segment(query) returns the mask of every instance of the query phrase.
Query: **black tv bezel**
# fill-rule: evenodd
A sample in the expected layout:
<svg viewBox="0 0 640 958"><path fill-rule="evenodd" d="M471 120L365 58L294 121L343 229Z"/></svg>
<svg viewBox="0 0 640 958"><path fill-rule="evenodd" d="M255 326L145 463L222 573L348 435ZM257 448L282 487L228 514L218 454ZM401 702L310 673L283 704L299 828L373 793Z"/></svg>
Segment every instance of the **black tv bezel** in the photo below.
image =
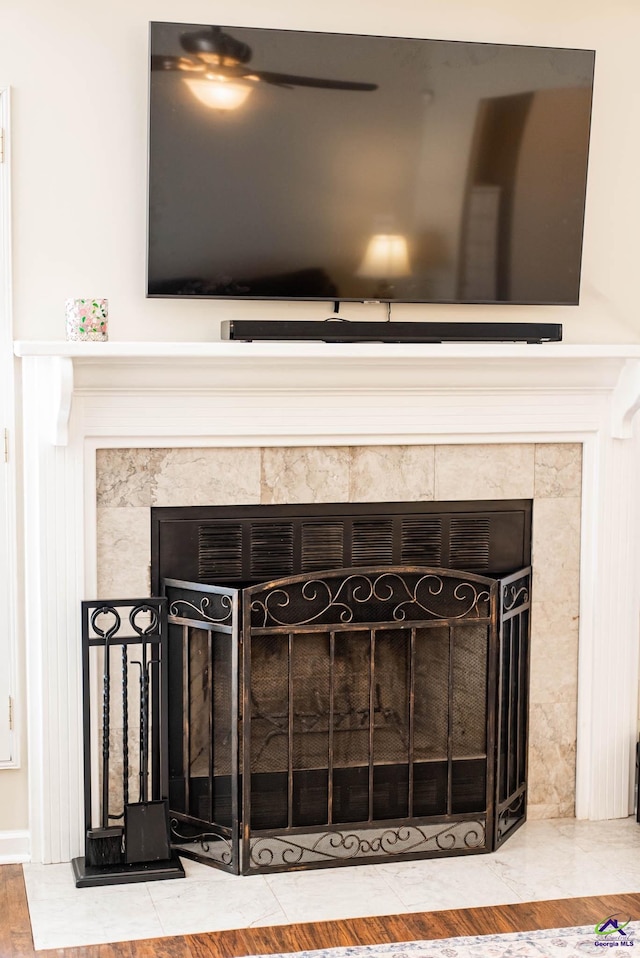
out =
<svg viewBox="0 0 640 958"><path fill-rule="evenodd" d="M586 214L591 131L593 116L593 94L595 79L596 49L568 46L550 46L543 44L509 43L480 40L452 40L445 38L399 36L395 34L376 34L255 26L240 24L217 24L224 30L251 30L256 32L286 34L317 34L329 37L344 37L434 42L463 46L500 47L511 49L530 49L590 53L593 58L591 93L588 129L588 142L584 182L584 197L579 248L579 261L576 299L571 301L509 300L414 299L375 297L286 296L179 293L158 293L149 291L150 214L151 205L150 186L151 145L151 54L152 32L155 25L182 27L188 30L202 29L211 25L188 22L151 20L148 29L147 114L146 218L145 261L145 298L185 302L190 300L216 302L311 302L334 303L337 309L339 303L375 304L404 306L457 307L477 306L518 307L576 307L580 305Z"/></svg>

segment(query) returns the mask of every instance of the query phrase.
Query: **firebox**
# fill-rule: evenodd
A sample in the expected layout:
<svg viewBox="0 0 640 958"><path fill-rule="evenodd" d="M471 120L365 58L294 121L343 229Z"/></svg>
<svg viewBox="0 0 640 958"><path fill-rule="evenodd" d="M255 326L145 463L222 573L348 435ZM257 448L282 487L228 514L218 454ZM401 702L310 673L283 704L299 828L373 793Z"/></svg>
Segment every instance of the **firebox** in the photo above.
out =
<svg viewBox="0 0 640 958"><path fill-rule="evenodd" d="M241 874L492 851L524 822L526 812L531 502L415 503L152 510L153 585L167 596L169 613L169 745L171 834L179 853Z"/></svg>

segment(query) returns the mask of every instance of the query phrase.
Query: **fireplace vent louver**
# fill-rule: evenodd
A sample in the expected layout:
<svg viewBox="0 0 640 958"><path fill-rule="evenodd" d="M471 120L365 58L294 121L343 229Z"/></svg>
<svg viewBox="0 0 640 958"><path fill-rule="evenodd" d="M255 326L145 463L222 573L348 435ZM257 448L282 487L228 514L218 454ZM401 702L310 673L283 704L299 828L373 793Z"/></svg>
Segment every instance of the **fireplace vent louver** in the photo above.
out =
<svg viewBox="0 0 640 958"><path fill-rule="evenodd" d="M218 525L201 525L198 530L198 572L200 580L207 581L211 579L233 577L242 577L242 526L238 523L226 523Z"/></svg>
<svg viewBox="0 0 640 958"><path fill-rule="evenodd" d="M301 551L301 572L321 571L327 569L338 569L344 567L344 539L345 535L344 522L338 520L322 522L302 522Z"/></svg>
<svg viewBox="0 0 640 958"><path fill-rule="evenodd" d="M282 521L251 524L250 531L250 575L256 578L278 576L292 574L294 566L294 528L291 522Z"/></svg>
<svg viewBox="0 0 640 958"><path fill-rule="evenodd" d="M393 548L394 544L393 525L392 520L384 520L369 519L365 520L354 520L353 526L351 566L388 565L393 565Z"/></svg>
<svg viewBox="0 0 640 958"><path fill-rule="evenodd" d="M489 567L490 547L490 521L488 517L451 517L450 538L449 567L459 569L465 569L471 571L485 570Z"/></svg>
<svg viewBox="0 0 640 958"><path fill-rule="evenodd" d="M317 504L268 506L159 508L152 509L152 571L154 587L159 588L161 577L170 577L205 583L243 586L295 574L369 565L411 565L457 569L498 576L525 565L530 555L530 503L516 500L493 503L486 502Z"/></svg>
<svg viewBox="0 0 640 958"><path fill-rule="evenodd" d="M425 565L438 567L442 566L442 521L440 517L429 517L416 519L406 519L402 522L401 545L401 563L409 565Z"/></svg>

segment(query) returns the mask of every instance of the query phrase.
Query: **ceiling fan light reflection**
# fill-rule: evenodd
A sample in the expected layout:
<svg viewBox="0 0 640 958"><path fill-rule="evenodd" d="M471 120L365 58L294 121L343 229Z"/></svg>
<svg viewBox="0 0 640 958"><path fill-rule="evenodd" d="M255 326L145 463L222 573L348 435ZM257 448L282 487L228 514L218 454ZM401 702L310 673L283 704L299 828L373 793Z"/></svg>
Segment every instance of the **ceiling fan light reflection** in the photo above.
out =
<svg viewBox="0 0 640 958"><path fill-rule="evenodd" d="M241 106L246 100L252 89L251 85L240 81L230 80L223 77L208 78L183 78L185 82L195 97L207 107L219 110L234 110Z"/></svg>

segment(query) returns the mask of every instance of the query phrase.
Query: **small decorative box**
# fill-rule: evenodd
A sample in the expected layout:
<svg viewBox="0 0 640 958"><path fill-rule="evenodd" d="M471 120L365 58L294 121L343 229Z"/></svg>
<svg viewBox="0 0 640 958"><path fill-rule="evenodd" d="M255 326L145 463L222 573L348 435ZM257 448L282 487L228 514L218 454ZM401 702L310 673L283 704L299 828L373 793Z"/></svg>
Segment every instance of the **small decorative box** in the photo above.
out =
<svg viewBox="0 0 640 958"><path fill-rule="evenodd" d="M108 299L74 299L66 299L65 307L66 313L66 339L72 341L106 341L108 337Z"/></svg>

